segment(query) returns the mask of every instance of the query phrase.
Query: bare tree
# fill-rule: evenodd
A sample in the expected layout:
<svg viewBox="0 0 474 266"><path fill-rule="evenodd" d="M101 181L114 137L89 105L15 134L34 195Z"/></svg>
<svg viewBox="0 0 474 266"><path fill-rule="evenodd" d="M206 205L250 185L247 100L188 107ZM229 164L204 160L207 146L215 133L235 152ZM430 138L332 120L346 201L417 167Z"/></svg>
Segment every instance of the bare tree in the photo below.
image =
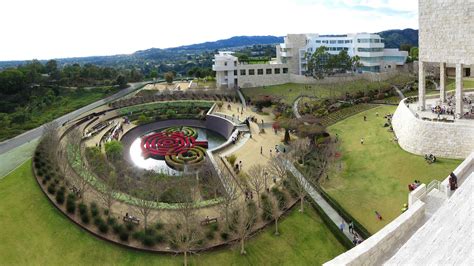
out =
<svg viewBox="0 0 474 266"><path fill-rule="evenodd" d="M251 190L256 193L257 199L257 204L259 208L260 206L260 194L263 189L264 189L265 183L265 170L263 166L259 164L258 164L251 166L249 170L247 172L248 176L247 180Z"/></svg>
<svg viewBox="0 0 474 266"><path fill-rule="evenodd" d="M237 233L240 240L240 254L242 255L246 254L245 247L245 241L251 233L257 218L257 210L254 202L250 201L249 203L241 202L234 210L233 215L233 219L235 223Z"/></svg>
<svg viewBox="0 0 474 266"><path fill-rule="evenodd" d="M281 179L281 180L285 180L287 178L288 172L287 168L287 164L291 162L288 161L288 156L285 154L280 154L277 156L272 157L268 165L268 168L271 174Z"/></svg>
<svg viewBox="0 0 474 266"><path fill-rule="evenodd" d="M219 187L221 191L223 202L219 205L224 215L226 226L228 229L230 225L230 213L234 205L238 204L238 200L241 194L241 189L239 185L235 182L227 171L224 171L220 174L224 175L224 180L228 180L225 186L221 184Z"/></svg>
<svg viewBox="0 0 474 266"><path fill-rule="evenodd" d="M108 217L110 217L111 212L111 208L114 202L114 194L116 191L118 187L118 180L117 175L115 171L111 171L107 178L104 181L104 187L102 191L97 193L100 199L105 206L108 211Z"/></svg>
<svg viewBox="0 0 474 266"><path fill-rule="evenodd" d="M199 222L196 215L196 209L193 195L189 193L180 193L178 196L178 207L176 219L176 230L170 231L171 236L170 241L177 246L180 247L184 254L184 265L188 265L188 255L192 250L198 243L202 238L202 230L198 228ZM191 191L190 182L182 181L176 184L181 188L180 191Z"/></svg>
<svg viewBox="0 0 474 266"><path fill-rule="evenodd" d="M297 161L303 165L305 164L305 158L307 154L311 151L311 141L307 138L301 138L296 140L295 140L290 144L291 150L291 154Z"/></svg>
<svg viewBox="0 0 474 266"><path fill-rule="evenodd" d="M297 195L300 201L300 210L298 211L303 212L304 210L304 200L307 194L306 188L303 183L298 180L298 178L293 175L289 175L292 177L289 180L291 188Z"/></svg>
<svg viewBox="0 0 474 266"><path fill-rule="evenodd" d="M41 138L41 144L47 157L53 162L55 162L58 155L59 139L58 129L59 125L56 121L54 121L44 125L43 130L43 134Z"/></svg>
<svg viewBox="0 0 474 266"><path fill-rule="evenodd" d="M282 213L282 212L279 207L279 203L278 199L274 196L268 195L267 201L268 200L269 201L269 205L270 205L268 209L266 208L262 208L262 211L273 218L275 222L275 232L274 234L278 236L279 234L278 226L279 218L281 217Z"/></svg>
<svg viewBox="0 0 474 266"><path fill-rule="evenodd" d="M162 189L158 182L158 179L153 177L149 175L144 175L142 182L135 182L129 179L129 186L134 196L133 200L134 200L133 208L140 213L144 220L144 227L146 231L148 218L156 203L158 201L161 190ZM132 185L135 184L135 186Z"/></svg>

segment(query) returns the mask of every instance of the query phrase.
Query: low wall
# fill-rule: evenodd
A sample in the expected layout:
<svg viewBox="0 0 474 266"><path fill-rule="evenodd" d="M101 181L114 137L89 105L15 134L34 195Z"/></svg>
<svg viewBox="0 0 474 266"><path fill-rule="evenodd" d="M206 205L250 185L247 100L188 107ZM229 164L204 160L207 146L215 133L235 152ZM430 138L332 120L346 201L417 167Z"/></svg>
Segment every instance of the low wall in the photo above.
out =
<svg viewBox="0 0 474 266"><path fill-rule="evenodd" d="M266 86L277 85L288 83L307 84L333 84L343 82L349 82L359 80L379 81L383 81L388 79L402 72L408 72L406 71L402 71L394 70L396 71L377 73L372 73L368 72L364 73L342 74L337 75L329 77L325 77L324 79L316 79L312 77L307 77L302 75L290 74L266 75L238 76L240 88L246 88Z"/></svg>
<svg viewBox="0 0 474 266"><path fill-rule="evenodd" d="M393 255L411 236L418 227L423 223L425 215L425 203L418 201L401 215L378 232L367 239L360 244L323 265L327 266L344 265L380 265Z"/></svg>
<svg viewBox="0 0 474 266"><path fill-rule="evenodd" d="M405 150L411 153L422 155L431 153L438 157L462 159L468 157L471 152L474 151L474 121L457 121L453 123L438 122L426 121L416 118L412 111L408 108L403 99L399 104L392 119L392 125L400 146Z"/></svg>

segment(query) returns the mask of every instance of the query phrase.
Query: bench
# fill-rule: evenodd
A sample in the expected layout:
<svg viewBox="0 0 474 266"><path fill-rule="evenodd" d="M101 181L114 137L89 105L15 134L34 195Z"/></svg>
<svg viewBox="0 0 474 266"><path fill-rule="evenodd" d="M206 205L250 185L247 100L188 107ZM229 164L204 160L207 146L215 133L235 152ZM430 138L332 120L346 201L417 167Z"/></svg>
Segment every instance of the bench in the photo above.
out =
<svg viewBox="0 0 474 266"><path fill-rule="evenodd" d="M201 224L202 226L207 225L214 223L217 223L217 218L208 218L204 219L202 222L201 220Z"/></svg>
<svg viewBox="0 0 474 266"><path fill-rule="evenodd" d="M124 216L123 219L124 223L125 222L133 223L138 225L140 221L138 218L131 216Z"/></svg>

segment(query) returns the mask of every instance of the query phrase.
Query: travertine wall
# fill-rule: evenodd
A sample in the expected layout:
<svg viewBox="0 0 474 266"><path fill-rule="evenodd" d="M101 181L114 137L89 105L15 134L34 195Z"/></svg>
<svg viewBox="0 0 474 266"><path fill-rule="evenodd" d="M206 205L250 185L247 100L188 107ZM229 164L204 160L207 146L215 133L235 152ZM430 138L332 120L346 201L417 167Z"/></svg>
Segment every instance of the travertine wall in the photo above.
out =
<svg viewBox="0 0 474 266"><path fill-rule="evenodd" d="M462 63L463 64L474 65L474 0L419 0L419 56L421 61L430 62Z"/></svg>
<svg viewBox="0 0 474 266"><path fill-rule="evenodd" d="M425 215L425 203L418 201L405 212L398 217L375 234L360 244L330 261L323 264L323 266L350 265L358 266L361 265L380 265L389 258L412 236L414 229L419 228L424 221Z"/></svg>
<svg viewBox="0 0 474 266"><path fill-rule="evenodd" d="M467 120L452 123L424 121L415 117L411 110L405 105L405 101L401 101L392 119L392 125L400 146L407 151L415 154L422 155L431 153L438 157L464 159L474 150L474 122Z"/></svg>
<svg viewBox="0 0 474 266"><path fill-rule="evenodd" d="M265 75L265 69L269 66L275 66L273 65L266 65L264 69L264 75L257 75L249 76L247 71L247 76L239 76L238 79L239 86L242 88L249 88L263 86L267 86L283 84L287 83L308 84L332 84L342 82L349 82L363 79L371 81L383 81L388 79L402 72L406 72L405 70L379 73L346 74L338 76L326 77L323 79L319 80L312 77L308 77L300 75L290 74L281 74ZM257 69L260 68L257 64L255 68L253 65L248 65L250 69L255 69L255 73L257 73Z"/></svg>
<svg viewBox="0 0 474 266"><path fill-rule="evenodd" d="M246 65L242 64L238 64L238 83L241 88L245 88L283 84L290 82L289 73L284 74L282 69L290 67L286 64L250 64ZM255 75L249 75L249 70L252 69L255 71ZM263 69L263 75L258 75L258 69ZM266 69L271 69L272 74L266 74ZM241 75L240 70L245 70L247 75ZM275 69L279 69L280 73L275 75Z"/></svg>

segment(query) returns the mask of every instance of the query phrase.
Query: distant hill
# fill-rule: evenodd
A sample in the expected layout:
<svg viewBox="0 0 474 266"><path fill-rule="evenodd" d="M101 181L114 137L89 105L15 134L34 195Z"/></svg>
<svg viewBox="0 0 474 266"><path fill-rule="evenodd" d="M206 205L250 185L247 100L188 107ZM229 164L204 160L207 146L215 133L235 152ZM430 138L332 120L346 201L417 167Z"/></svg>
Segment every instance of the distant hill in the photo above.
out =
<svg viewBox="0 0 474 266"><path fill-rule="evenodd" d="M391 30L383 31L378 33L385 41L385 48L400 48L401 43L402 44L409 44L409 45L418 47L418 30L410 29L405 29L401 30Z"/></svg>
<svg viewBox="0 0 474 266"><path fill-rule="evenodd" d="M89 63L104 66L123 67L127 68L132 66L141 68L145 65L169 65L181 61L195 60L194 64L208 67L212 62L212 53L216 50L237 50L244 47L259 45L271 45L284 42L283 37L273 36L270 35L266 36L237 36L226 39L176 47L162 49L158 48L152 48L135 52L131 54L127 54L107 56L98 56L56 59L60 65L76 63L83 64ZM385 39L385 48L399 48L401 44L409 44L413 46L418 46L418 30L408 29L402 30L391 30L383 31L378 33ZM14 67L27 61L0 61L0 69L8 67ZM200 55L205 53L209 53L203 59Z"/></svg>

